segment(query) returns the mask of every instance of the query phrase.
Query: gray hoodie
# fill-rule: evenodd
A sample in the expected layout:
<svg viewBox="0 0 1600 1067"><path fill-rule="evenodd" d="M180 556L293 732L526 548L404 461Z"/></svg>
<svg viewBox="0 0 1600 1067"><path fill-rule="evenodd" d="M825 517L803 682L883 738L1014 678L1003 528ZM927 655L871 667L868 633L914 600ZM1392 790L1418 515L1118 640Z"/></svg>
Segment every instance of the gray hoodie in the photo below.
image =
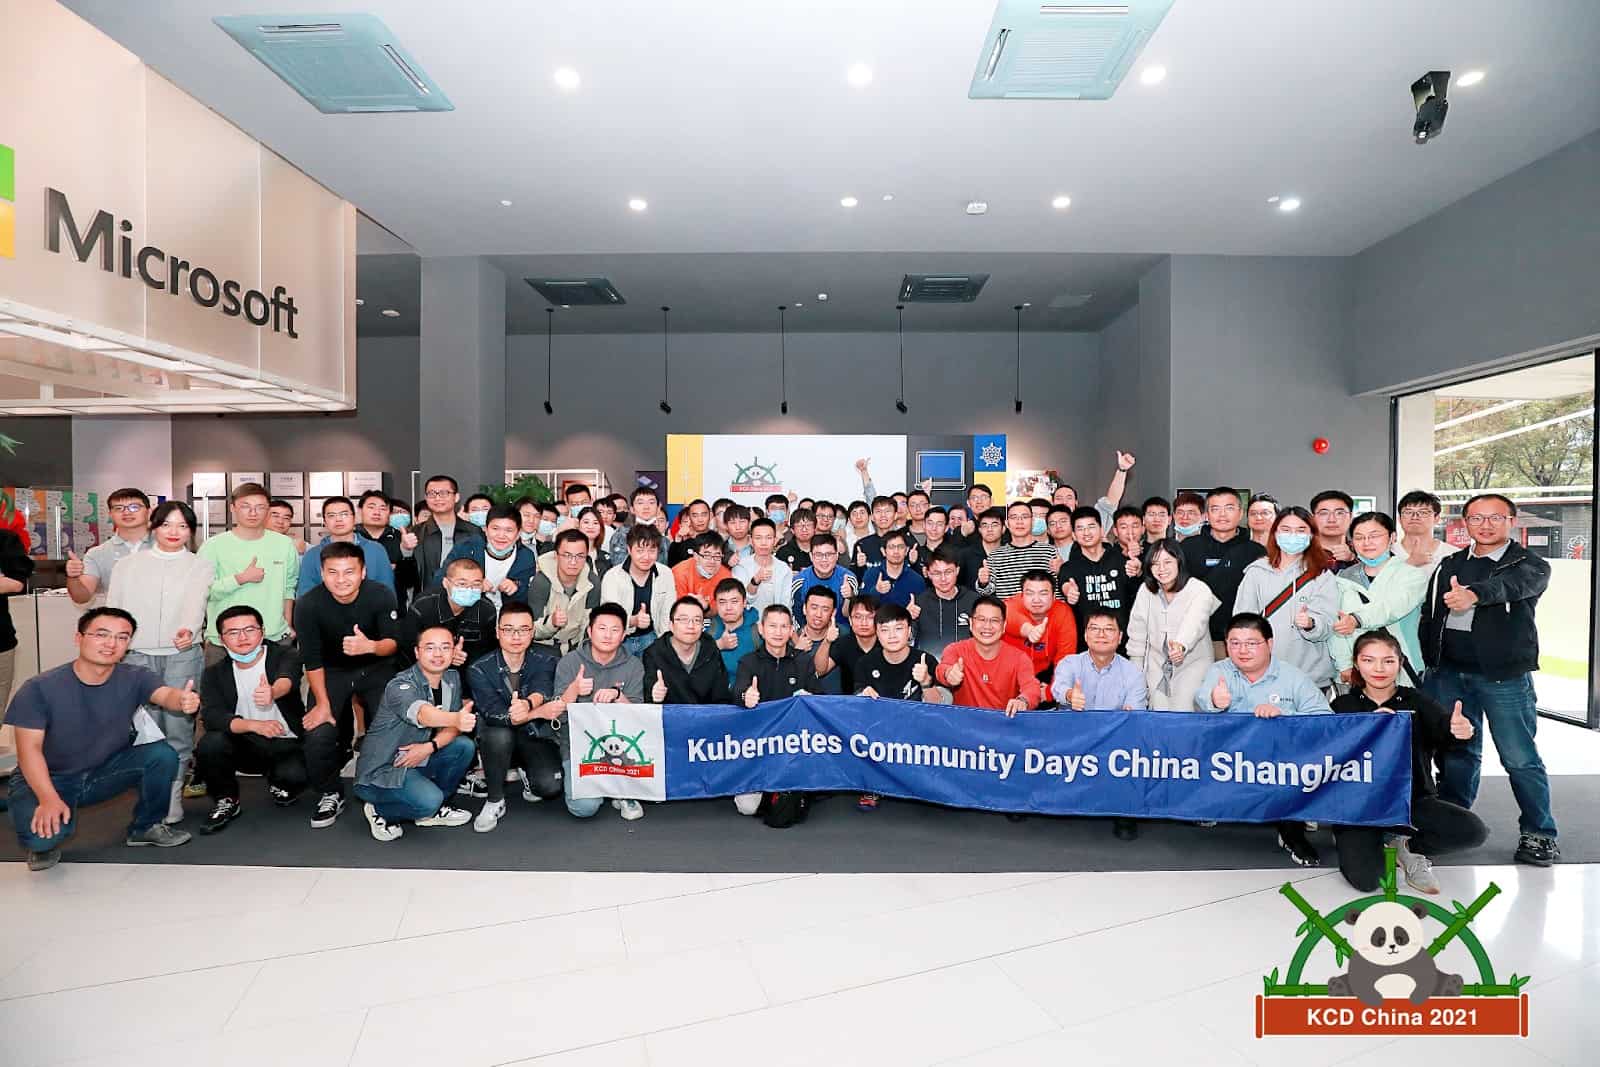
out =
<svg viewBox="0 0 1600 1067"><path fill-rule="evenodd" d="M553 690L558 699L576 677L581 666L586 677L593 679L595 689L618 687L629 702L644 703L644 669L641 660L620 646L608 664L602 665L595 661L590 642L586 641L562 657L556 667ZM566 727L566 716L564 712L559 719L558 741L564 758L567 753L569 744ZM591 698L579 697L580 702Z"/></svg>

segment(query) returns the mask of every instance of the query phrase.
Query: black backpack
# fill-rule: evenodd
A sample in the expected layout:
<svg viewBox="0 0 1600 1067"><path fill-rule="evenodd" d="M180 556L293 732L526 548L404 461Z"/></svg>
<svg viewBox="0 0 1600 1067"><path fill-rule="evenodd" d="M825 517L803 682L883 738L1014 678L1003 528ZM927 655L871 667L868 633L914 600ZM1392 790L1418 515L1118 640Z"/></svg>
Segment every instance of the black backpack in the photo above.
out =
<svg viewBox="0 0 1600 1067"><path fill-rule="evenodd" d="M770 828L789 828L806 819L809 811L809 796L803 793L786 792L764 794L758 813L764 816L764 824Z"/></svg>

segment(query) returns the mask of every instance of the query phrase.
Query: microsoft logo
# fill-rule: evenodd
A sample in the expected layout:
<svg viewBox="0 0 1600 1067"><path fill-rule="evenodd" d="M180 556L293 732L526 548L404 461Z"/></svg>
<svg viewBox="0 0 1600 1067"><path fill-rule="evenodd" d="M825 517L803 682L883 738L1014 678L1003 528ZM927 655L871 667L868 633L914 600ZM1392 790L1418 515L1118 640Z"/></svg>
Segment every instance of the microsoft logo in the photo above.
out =
<svg viewBox="0 0 1600 1067"><path fill-rule="evenodd" d="M15 258L15 209L14 150L11 146L0 144L0 257Z"/></svg>

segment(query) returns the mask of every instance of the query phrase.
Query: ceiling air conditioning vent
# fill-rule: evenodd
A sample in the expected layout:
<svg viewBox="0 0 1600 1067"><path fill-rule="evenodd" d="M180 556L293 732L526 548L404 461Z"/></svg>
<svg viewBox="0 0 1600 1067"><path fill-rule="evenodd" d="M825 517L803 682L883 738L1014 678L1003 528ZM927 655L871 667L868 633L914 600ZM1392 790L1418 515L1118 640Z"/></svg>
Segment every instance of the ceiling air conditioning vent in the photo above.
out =
<svg viewBox="0 0 1600 1067"><path fill-rule="evenodd" d="M897 297L901 303L946 303L971 302L976 299L989 277L987 273L975 274L905 274Z"/></svg>
<svg viewBox="0 0 1600 1067"><path fill-rule="evenodd" d="M999 0L992 23L986 36L969 91L969 99L1110 99L1171 7L1174 0L1132 0L1119 4L1040 3L1036 0Z"/></svg>
<svg viewBox="0 0 1600 1067"><path fill-rule="evenodd" d="M320 111L329 114L388 112L451 111L454 106L378 17L369 14L221 15L213 21Z"/></svg>
<svg viewBox="0 0 1600 1067"><path fill-rule="evenodd" d="M526 282L552 305L562 307L603 307L622 306L627 302L610 280L601 276L577 279L525 278Z"/></svg>

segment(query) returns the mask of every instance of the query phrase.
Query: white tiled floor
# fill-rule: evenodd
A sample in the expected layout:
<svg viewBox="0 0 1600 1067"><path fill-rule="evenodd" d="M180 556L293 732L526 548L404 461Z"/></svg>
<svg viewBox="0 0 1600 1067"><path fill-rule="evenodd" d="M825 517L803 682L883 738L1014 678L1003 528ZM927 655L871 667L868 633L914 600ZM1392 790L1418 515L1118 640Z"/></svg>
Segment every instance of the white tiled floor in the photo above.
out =
<svg viewBox="0 0 1600 1067"><path fill-rule="evenodd" d="M1291 958L1299 916L1277 890L1288 880L1321 911L1355 895L1334 872L1281 870L1161 873L953 875L740 875L471 872L96 865L70 863L38 876L13 863L0 872L0 1064L430 1065L596 1065L607 1067L849 1064L990 1067L1052 1063L1321 1064L1450 1058L1453 1067L1592 1063L1600 1026L1600 866L1441 868L1445 902L1470 900L1492 880L1503 890L1473 925L1500 974L1530 974L1531 1034L1527 1039L1254 1038L1252 1005L1263 975ZM1464 953L1452 945L1440 963L1470 974ZM1309 981L1333 972L1331 956L1313 961Z"/></svg>

